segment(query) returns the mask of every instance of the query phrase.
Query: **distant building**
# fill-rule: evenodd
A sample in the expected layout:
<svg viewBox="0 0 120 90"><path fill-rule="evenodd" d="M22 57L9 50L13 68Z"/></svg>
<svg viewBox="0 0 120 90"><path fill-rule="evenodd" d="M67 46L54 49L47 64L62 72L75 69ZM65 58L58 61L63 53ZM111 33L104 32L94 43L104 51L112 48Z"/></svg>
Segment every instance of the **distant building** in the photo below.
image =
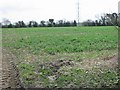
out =
<svg viewBox="0 0 120 90"><path fill-rule="evenodd" d="M118 3L118 13L120 13L120 0Z"/></svg>

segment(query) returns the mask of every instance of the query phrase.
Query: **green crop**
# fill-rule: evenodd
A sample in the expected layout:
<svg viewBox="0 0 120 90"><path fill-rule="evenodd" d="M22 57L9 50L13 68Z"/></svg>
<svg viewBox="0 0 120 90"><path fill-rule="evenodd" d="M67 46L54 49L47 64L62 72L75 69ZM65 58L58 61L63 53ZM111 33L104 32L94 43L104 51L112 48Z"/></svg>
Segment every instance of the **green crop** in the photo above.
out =
<svg viewBox="0 0 120 90"><path fill-rule="evenodd" d="M59 27L29 28L3 28L2 31L2 47L13 54L16 58L15 60L13 57L13 60L18 68L18 69L20 73L20 77L24 85L24 86L29 87L53 88L57 87L62 88L84 88L84 87L88 88L115 87L118 83L117 69L112 66L114 64L105 64L110 60L103 61L104 58L106 58L114 56L117 54L118 42L118 32L115 28L110 26L106 26L106 27L101 26L99 27ZM87 61L84 63L85 60L89 60Z"/></svg>

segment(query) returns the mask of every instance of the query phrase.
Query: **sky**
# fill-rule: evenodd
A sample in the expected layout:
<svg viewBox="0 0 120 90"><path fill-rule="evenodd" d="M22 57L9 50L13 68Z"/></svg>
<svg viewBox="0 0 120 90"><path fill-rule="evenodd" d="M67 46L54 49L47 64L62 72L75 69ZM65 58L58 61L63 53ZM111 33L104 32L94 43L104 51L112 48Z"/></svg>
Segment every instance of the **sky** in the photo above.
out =
<svg viewBox="0 0 120 90"><path fill-rule="evenodd" d="M73 20L77 20L77 11L78 13L77 4L78 0L0 0L0 20L1 22L3 18L7 18L8 19L12 22L16 22L20 20L20 21L23 20L25 22L27 22L31 20L36 20L34 21L41 22L39 21L44 20L48 21L50 19L55 19L55 21L60 20L69 20L69 21ZM93 20L97 19L102 15L105 13L109 13L118 12L118 1L120 1L120 0L79 0L79 12L80 20L81 22L89 19Z"/></svg>

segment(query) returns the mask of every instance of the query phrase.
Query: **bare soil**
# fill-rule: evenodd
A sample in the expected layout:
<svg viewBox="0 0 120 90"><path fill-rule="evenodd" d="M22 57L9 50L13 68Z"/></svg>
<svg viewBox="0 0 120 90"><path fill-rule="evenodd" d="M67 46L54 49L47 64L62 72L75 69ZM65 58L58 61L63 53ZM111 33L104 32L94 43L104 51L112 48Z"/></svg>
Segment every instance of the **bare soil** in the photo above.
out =
<svg viewBox="0 0 120 90"><path fill-rule="evenodd" d="M19 79L19 73L16 67L12 61L13 61L13 58L11 54L9 53L4 49L2 49L2 67L0 69L0 73L2 73L2 76L0 88L5 89L13 89L18 90L19 89L23 89L23 87Z"/></svg>
<svg viewBox="0 0 120 90"><path fill-rule="evenodd" d="M81 63L82 66L80 67L87 69L92 69L93 67L100 68L105 68L103 69L107 68L112 69L116 69L118 66L118 55L112 55L114 56L104 57L101 59L97 58L99 59L85 60L84 59Z"/></svg>
<svg viewBox="0 0 120 90"><path fill-rule="evenodd" d="M71 60L59 60L47 63L39 65L42 66L46 66L52 69L55 69L57 71L58 70L63 66L68 66L73 67L74 66L79 67L83 69L87 69L88 70L94 68L92 67L107 69L107 68L112 69L116 69L118 66L118 55L112 55L114 56L104 57L101 59L102 58L93 59L89 59L83 60L79 62L80 61L76 62Z"/></svg>

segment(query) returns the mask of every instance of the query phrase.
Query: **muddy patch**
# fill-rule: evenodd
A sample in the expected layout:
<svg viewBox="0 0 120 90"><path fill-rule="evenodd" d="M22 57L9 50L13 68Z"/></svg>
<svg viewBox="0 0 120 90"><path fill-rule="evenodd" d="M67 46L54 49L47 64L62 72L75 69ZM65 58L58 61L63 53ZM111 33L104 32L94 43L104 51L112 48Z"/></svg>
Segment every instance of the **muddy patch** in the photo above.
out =
<svg viewBox="0 0 120 90"><path fill-rule="evenodd" d="M52 62L51 62L47 64L45 64L49 67L51 67L49 68L53 70L53 72L57 72L61 67L66 66L74 66L74 62L70 60L60 60Z"/></svg>
<svg viewBox="0 0 120 90"><path fill-rule="evenodd" d="M39 71L38 69L37 73L40 73L46 76L47 76L47 77L50 81L51 82L55 81L59 76L60 74L59 69L60 71L60 67L61 68L64 66L70 66L70 67L74 66L74 62L71 60L59 60L51 62L50 62L42 64L41 64L37 67L39 67Z"/></svg>
<svg viewBox="0 0 120 90"><path fill-rule="evenodd" d="M71 67L76 67L80 69L88 70L92 70L94 68L101 68L105 69L106 68L113 69L117 68L118 64L118 57L119 56L116 55L112 56L101 59L97 58L99 59L94 59L82 60L81 62L77 61L69 60L59 60L51 62L43 63L44 64L39 64L39 71L38 68L36 72L39 73L41 73L41 71L46 72L47 75L51 77L49 78L54 78L54 77L59 75L61 73L58 71L62 69L60 68L66 67L73 68Z"/></svg>
<svg viewBox="0 0 120 90"><path fill-rule="evenodd" d="M17 68L13 62L13 58L14 59L10 53L8 53L8 51L4 49L2 51L3 55L2 53L2 71L0 71L2 74L2 81L1 79L2 85L0 86L4 89L11 89L12 88L17 90L18 87L19 89L21 89L19 88L24 89L19 79L19 70L18 72Z"/></svg>

